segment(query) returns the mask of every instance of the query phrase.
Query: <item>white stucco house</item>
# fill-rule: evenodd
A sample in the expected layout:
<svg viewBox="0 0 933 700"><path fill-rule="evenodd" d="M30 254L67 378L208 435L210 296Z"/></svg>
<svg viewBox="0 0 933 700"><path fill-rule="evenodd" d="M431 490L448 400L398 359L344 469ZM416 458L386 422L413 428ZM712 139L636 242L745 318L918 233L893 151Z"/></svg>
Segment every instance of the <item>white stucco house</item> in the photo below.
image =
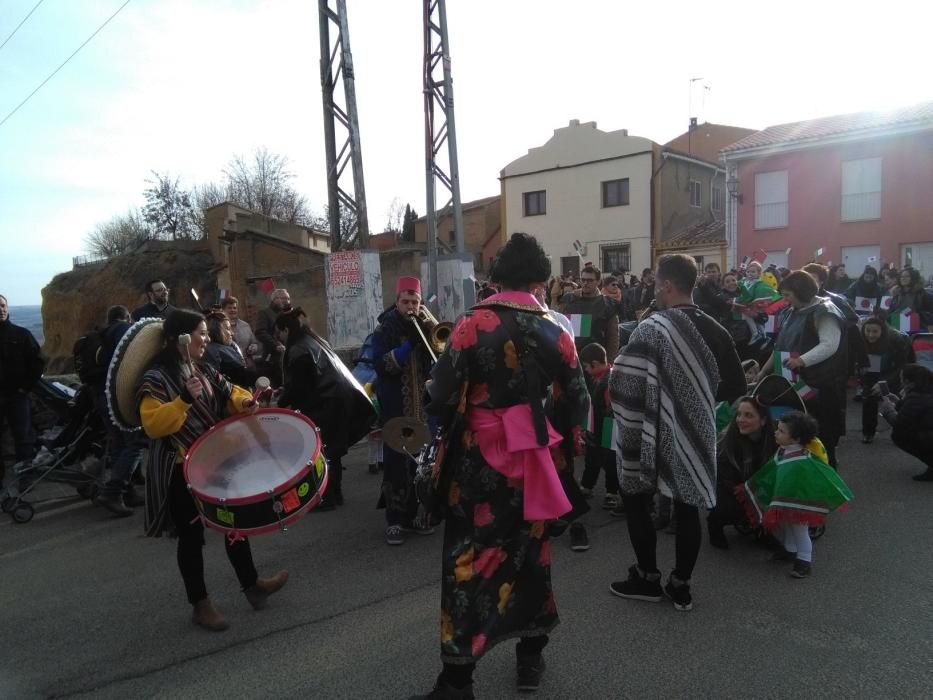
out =
<svg viewBox="0 0 933 700"><path fill-rule="evenodd" d="M637 273L652 264L652 181L656 144L648 139L629 135L625 129L607 132L598 129L596 123L572 120L567 127L558 128L547 142L505 166L500 174L505 235L520 231L535 235L551 258L553 273L577 271L587 262L593 262L606 273L621 269Z"/></svg>

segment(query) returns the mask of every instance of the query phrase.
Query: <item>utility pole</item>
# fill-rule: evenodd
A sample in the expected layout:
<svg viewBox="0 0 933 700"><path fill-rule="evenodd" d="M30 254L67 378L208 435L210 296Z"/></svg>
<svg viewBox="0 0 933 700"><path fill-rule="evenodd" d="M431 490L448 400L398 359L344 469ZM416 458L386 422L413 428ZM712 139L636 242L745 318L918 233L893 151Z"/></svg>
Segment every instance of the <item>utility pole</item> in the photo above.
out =
<svg viewBox="0 0 933 700"><path fill-rule="evenodd" d="M429 278L427 284L428 296L438 293L437 258L437 213L436 196L438 182L450 193L449 203L452 207L457 254L464 254L463 215L460 194L454 107L445 0L423 0L424 40L423 89L425 117L426 196L426 210ZM446 141L448 170L445 171L439 163L438 157Z"/></svg>
<svg viewBox="0 0 933 700"><path fill-rule="evenodd" d="M346 6L346 0L319 0L320 44L320 62L324 117L325 144L328 190L328 207L331 248L333 253L355 242L357 248L367 248L369 233L361 150L360 134L355 89L355 81L349 36ZM349 194L339 183L348 163L351 167L353 195ZM352 228L344 242L341 230L341 210L346 210L352 222ZM344 89L343 108L336 101L336 87L341 77ZM343 139L341 149L337 150L338 127ZM332 28L336 30L336 39L332 42L330 36Z"/></svg>

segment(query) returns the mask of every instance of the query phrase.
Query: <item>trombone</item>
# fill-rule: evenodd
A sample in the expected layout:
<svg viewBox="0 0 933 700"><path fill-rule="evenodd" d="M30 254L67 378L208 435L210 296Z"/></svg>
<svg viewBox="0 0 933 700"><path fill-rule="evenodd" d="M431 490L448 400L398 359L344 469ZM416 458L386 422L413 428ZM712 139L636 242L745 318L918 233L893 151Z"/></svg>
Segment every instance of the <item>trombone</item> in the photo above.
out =
<svg viewBox="0 0 933 700"><path fill-rule="evenodd" d="M436 363L438 356L445 350L453 328L453 324L448 322L439 322L426 307L421 306L417 314L413 313L409 314L408 318L414 326L426 350L434 363ZM422 328L422 324L426 327L428 333Z"/></svg>

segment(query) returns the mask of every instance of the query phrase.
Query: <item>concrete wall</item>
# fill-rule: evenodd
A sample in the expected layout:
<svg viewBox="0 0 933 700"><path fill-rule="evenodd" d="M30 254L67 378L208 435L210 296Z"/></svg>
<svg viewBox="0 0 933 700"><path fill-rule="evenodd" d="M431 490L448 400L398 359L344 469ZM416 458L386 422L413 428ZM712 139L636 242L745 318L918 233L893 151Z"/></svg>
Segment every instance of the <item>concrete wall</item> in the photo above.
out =
<svg viewBox="0 0 933 700"><path fill-rule="evenodd" d="M738 162L738 179L743 201L737 207L737 260L757 249L782 250L790 247L789 266L796 269L812 259L817 248L825 249L820 261L841 261L843 246L880 245L882 262L894 262L900 267L903 244L933 242L933 168L930 163L933 152L933 130L913 134L881 138L771 155ZM841 173L843 160L882 157L882 187L881 216L878 220L845 222L841 221ZM755 174L776 170L788 170L788 225L783 228L755 230Z"/></svg>
<svg viewBox="0 0 933 700"><path fill-rule="evenodd" d="M379 252L354 250L328 254L325 270L326 276L327 320L328 338L333 347L342 348L359 346L376 327L377 319L384 309Z"/></svg>

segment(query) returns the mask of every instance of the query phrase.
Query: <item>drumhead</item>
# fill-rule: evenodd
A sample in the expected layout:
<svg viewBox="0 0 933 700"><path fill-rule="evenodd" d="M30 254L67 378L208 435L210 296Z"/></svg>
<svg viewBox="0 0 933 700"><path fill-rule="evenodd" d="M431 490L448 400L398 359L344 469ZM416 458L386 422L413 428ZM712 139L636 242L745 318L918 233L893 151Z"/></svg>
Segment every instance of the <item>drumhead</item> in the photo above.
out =
<svg viewBox="0 0 933 700"><path fill-rule="evenodd" d="M300 479L319 456L321 448L317 430L313 422L301 414L285 409L272 408L258 410L254 414L234 416L217 424L195 442L186 456L184 467L186 482L198 496L204 500L247 503L260 498L266 498L269 492L278 492Z"/></svg>

